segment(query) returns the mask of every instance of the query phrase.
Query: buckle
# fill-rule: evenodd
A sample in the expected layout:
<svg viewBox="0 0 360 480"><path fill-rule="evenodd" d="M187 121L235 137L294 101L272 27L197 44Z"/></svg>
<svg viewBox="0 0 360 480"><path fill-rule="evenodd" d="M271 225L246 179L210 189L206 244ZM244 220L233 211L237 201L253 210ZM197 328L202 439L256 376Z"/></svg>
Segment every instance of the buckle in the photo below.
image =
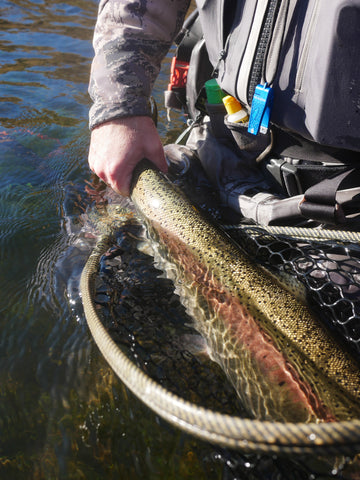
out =
<svg viewBox="0 0 360 480"><path fill-rule="evenodd" d="M290 196L295 196L304 193L299 179L297 166L288 162L284 159L276 159L272 158L269 163L266 167L275 179L282 187L286 193Z"/></svg>

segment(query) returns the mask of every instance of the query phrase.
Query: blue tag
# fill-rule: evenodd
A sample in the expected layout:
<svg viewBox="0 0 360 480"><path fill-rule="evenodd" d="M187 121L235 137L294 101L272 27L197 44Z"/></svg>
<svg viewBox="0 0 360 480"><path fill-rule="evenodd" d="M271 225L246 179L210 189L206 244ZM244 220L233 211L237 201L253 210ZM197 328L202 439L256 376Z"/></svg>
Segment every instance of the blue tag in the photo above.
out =
<svg viewBox="0 0 360 480"><path fill-rule="evenodd" d="M250 115L248 128L248 132L252 134L257 135L260 128L260 133L266 133L268 129L273 101L273 92L272 88L267 86L267 84L263 85L260 84L256 87L252 102Z"/></svg>

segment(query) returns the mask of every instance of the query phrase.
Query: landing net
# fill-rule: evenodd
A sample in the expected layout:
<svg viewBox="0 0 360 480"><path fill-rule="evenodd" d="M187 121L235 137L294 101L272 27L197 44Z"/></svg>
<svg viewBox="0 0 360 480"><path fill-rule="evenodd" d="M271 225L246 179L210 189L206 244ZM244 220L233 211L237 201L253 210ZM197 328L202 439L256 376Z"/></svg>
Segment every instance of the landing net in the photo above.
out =
<svg viewBox="0 0 360 480"><path fill-rule="evenodd" d="M162 417L187 432L220 447L252 454L277 454L354 455L360 451L360 421L309 424L264 422L248 418L247 414L219 366L210 359L201 338L192 326L192 322L174 291L173 284L154 265L144 233L144 226L134 217L120 225L115 236L106 236L99 241L84 270L81 281L81 289L86 317L95 340L110 365L127 386L146 404ZM267 230L249 225L235 225L224 224L223 228L257 262L274 273L293 277L305 287L308 302L322 320L341 340L352 355L360 362L359 294L360 290L360 248L354 239L347 240L331 232L331 239L309 239L299 230Z"/></svg>

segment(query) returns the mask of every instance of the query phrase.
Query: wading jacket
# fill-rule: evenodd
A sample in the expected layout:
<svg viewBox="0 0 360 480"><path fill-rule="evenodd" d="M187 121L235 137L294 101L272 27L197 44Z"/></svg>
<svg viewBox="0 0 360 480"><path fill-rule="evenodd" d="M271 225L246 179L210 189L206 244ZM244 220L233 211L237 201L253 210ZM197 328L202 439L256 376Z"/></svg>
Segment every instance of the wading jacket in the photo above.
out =
<svg viewBox="0 0 360 480"><path fill-rule="evenodd" d="M302 2L295 0L196 0L209 59L217 73L216 78L222 89L234 96L250 111L256 85L271 85L274 96L271 118L272 123L284 130L293 132L308 140L330 147L360 151L360 120L359 109L360 87L359 39L360 17L360 0L309 0ZM183 23L190 0L101 0L94 39L95 55L92 67L90 94L94 102L90 112L90 127L119 116L150 115L148 100L162 61Z"/></svg>

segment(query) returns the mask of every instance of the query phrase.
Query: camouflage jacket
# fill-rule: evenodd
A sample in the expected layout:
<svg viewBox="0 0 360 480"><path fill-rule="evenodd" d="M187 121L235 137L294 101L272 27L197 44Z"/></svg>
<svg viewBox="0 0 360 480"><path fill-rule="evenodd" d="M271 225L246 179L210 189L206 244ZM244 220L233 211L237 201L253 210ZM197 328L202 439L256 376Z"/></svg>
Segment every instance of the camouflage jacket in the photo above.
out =
<svg viewBox="0 0 360 480"><path fill-rule="evenodd" d="M100 0L97 22L95 27L93 43L95 54L92 64L89 88L89 93L93 101L89 116L90 129L108 120L125 116L150 115L149 98L156 78L159 72L162 60L171 46L175 37L182 25L190 0Z"/></svg>

